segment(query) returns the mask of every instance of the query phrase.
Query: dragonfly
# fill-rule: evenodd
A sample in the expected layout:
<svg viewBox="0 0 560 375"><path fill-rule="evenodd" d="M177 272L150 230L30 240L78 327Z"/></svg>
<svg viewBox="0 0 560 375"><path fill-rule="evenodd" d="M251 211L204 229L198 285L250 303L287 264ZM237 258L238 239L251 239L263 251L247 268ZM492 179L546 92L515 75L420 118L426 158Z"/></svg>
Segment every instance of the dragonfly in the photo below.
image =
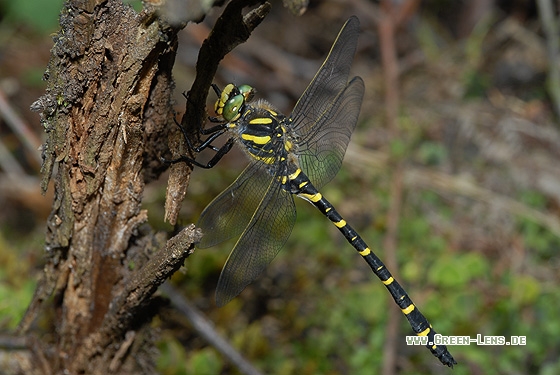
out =
<svg viewBox="0 0 560 375"><path fill-rule="evenodd" d="M326 59L296 104L291 114L287 117L265 100L253 100L256 91L250 86L229 84L222 90L212 85L218 97L215 106L216 117L212 119L217 125L200 131L208 137L197 147L192 147L196 153L208 148L217 152L206 165L184 155L170 162L185 162L204 168L212 168L236 143L248 155L249 164L233 183L213 200L202 212L197 225L204 232L198 248L209 248L232 238L238 238L221 272L216 291L217 306L223 306L238 295L264 271L286 242L296 221L295 196L308 201L333 223L385 286L407 319L417 336L426 336L429 350L445 365L452 367L457 363L444 345L435 344L436 332L408 295L379 258L319 190L335 176L339 170L352 134L356 126L365 89L363 80L358 76L348 79L360 32L359 19L354 16L345 23L338 35ZM218 148L211 143L223 135L228 135L227 142ZM192 146L185 134L188 144Z"/></svg>

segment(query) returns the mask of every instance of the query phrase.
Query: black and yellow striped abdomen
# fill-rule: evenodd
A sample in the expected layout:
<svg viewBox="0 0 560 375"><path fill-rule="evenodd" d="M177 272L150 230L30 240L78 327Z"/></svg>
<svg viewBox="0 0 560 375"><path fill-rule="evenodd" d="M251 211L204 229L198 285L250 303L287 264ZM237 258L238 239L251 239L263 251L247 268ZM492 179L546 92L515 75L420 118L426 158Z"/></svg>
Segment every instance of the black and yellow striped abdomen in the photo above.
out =
<svg viewBox="0 0 560 375"><path fill-rule="evenodd" d="M329 201L325 199L319 191L315 188L301 169L298 168L288 176L291 193L296 195L310 202L334 224L344 236L350 244L354 247L367 263L375 274L383 283L409 322L414 332L419 336L428 336L428 342L434 342L436 332L424 316L415 305L401 285L397 282L390 272L360 236L343 218ZM429 345L427 346L436 357L443 363L451 363L454 361L444 345Z"/></svg>

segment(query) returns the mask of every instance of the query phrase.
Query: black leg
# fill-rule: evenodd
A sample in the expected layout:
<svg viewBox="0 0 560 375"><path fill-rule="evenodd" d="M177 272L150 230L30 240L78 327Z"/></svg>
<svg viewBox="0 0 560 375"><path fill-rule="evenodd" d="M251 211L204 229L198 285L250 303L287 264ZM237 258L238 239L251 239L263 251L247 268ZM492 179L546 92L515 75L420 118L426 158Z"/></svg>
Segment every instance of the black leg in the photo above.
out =
<svg viewBox="0 0 560 375"><path fill-rule="evenodd" d="M179 127L189 149L196 153L208 148L216 152L216 153L208 163L203 164L188 156L182 156L176 159L170 160L161 158L162 162L172 164L180 162L184 162L206 169L212 168L214 166L230 151L234 143L234 139L230 138L224 145L219 148L210 144L222 135L227 131L227 123L215 117L209 117L209 120L214 123L219 122L219 124L210 128L206 129L202 127L198 130L200 134L208 136L201 144L195 147L189 138L185 129L179 122L175 120L176 125ZM219 98L222 92L217 85L212 84L212 87ZM189 100L189 92L183 94L187 101Z"/></svg>
<svg viewBox="0 0 560 375"><path fill-rule="evenodd" d="M230 138L222 147L218 149L213 146L206 146L211 148L217 152L208 163L204 164L200 163L192 158L186 156L182 156L176 159L170 160L165 159L161 158L162 162L170 164L174 164L180 162L185 162L205 169L209 169L215 166L231 149L234 143L234 139ZM217 133L215 134L222 135Z"/></svg>
<svg viewBox="0 0 560 375"><path fill-rule="evenodd" d="M205 135L210 135L206 140L202 142L202 144L197 147L193 146L184 128L180 123L175 120L176 125L178 126L181 131L184 138L189 148L197 153L201 151L206 148L211 148L216 151L218 150L209 144L210 142L216 139L226 131L226 124L222 123L219 125L214 126L208 129L200 128L199 133Z"/></svg>
<svg viewBox="0 0 560 375"><path fill-rule="evenodd" d="M216 94L218 98L220 98L222 93L222 91L216 84L212 83L211 86Z"/></svg>
<svg viewBox="0 0 560 375"><path fill-rule="evenodd" d="M222 135L226 132L226 129L222 129L218 131L212 134L197 147L192 147L192 146L189 141L188 143L190 148L197 153L207 148L209 148L217 152L221 150L210 143Z"/></svg>
<svg viewBox="0 0 560 375"><path fill-rule="evenodd" d="M200 129L200 133L204 135L207 135L215 133L220 131L224 131L228 128L226 128L227 123L222 122L224 121L220 121L219 120L220 124L207 129L203 128Z"/></svg>

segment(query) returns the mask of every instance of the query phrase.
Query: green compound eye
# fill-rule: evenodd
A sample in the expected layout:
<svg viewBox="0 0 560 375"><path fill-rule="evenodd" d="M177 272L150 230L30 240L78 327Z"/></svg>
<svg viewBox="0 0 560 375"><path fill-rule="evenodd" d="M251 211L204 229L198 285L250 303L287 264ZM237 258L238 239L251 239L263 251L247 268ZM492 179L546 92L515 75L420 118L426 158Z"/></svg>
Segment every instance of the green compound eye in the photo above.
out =
<svg viewBox="0 0 560 375"><path fill-rule="evenodd" d="M245 99L245 101L250 101L253 97L255 93L255 92L254 88L248 85L242 85L238 87L238 89L240 93Z"/></svg>
<svg viewBox="0 0 560 375"><path fill-rule="evenodd" d="M229 122L237 120L240 116L241 108L245 101L245 98L243 94L239 94L230 99L226 102L224 106L222 115L225 120Z"/></svg>

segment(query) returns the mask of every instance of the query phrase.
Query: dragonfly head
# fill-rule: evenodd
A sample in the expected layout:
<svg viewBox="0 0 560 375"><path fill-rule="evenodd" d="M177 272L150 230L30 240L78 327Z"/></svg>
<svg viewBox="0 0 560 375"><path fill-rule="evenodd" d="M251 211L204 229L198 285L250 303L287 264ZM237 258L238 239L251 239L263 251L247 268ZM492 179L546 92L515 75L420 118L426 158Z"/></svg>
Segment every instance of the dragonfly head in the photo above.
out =
<svg viewBox="0 0 560 375"><path fill-rule="evenodd" d="M241 116L241 112L244 104L253 98L255 91L251 86L247 85L236 86L233 84L228 84L222 91L215 105L215 112L229 122L234 122Z"/></svg>

